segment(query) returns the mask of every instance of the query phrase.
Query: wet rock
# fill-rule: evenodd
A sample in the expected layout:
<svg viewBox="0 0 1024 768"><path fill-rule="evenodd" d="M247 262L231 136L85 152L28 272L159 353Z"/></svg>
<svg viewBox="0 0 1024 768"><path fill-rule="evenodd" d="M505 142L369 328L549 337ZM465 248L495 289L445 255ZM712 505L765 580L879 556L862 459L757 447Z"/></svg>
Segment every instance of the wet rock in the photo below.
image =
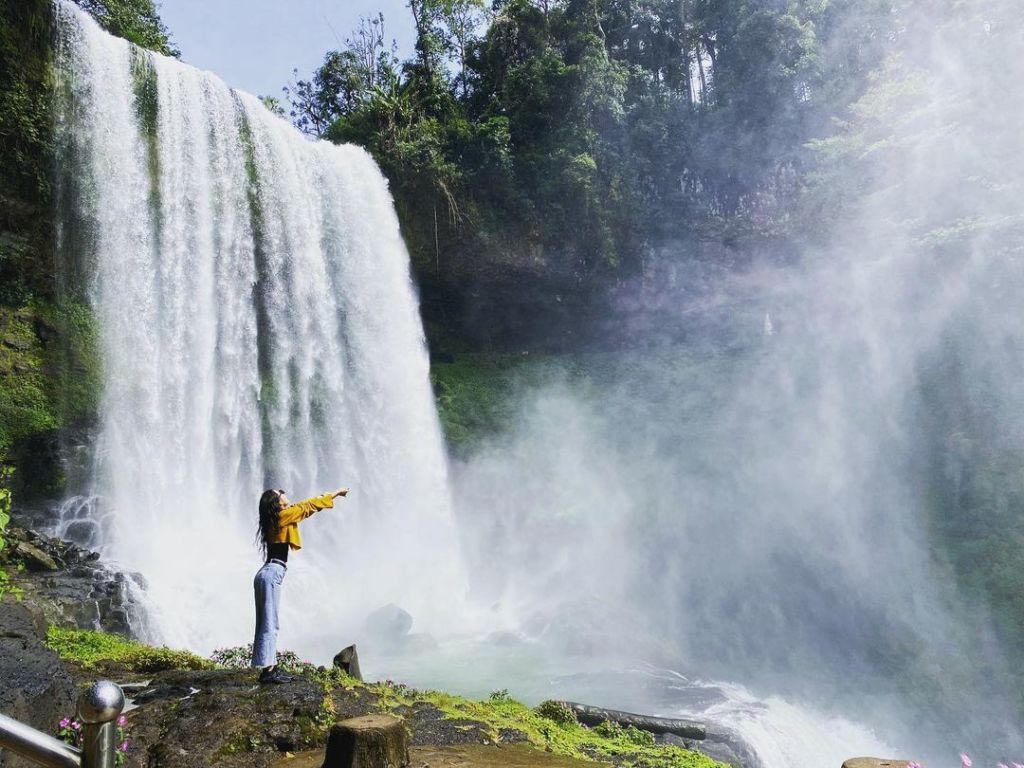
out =
<svg viewBox="0 0 1024 768"><path fill-rule="evenodd" d="M852 758L844 762L842 768L907 768L909 761L893 759L885 759L869 757L859 757L857 758Z"/></svg>
<svg viewBox="0 0 1024 768"><path fill-rule="evenodd" d="M504 744L521 743L527 742L529 738L526 732L513 728L503 728L498 731L499 741Z"/></svg>
<svg viewBox="0 0 1024 768"><path fill-rule="evenodd" d="M394 642L408 635L413 624L413 617L405 610L394 604L388 604L374 611L367 616L365 623L367 632L373 639Z"/></svg>
<svg viewBox="0 0 1024 768"><path fill-rule="evenodd" d="M19 351L28 351L32 349L32 342L27 340L22 339L15 337L4 337L1 343L10 348Z"/></svg>
<svg viewBox="0 0 1024 768"><path fill-rule="evenodd" d="M20 525L13 525L6 531L11 545L2 555L12 565L24 565L24 571L10 569L14 585L23 590L25 603L40 611L48 622L61 626L101 630L126 635L144 631L144 614L137 600L142 577L107 567L97 554L70 542L50 537ZM19 512L16 522L20 523L26 518Z"/></svg>
<svg viewBox="0 0 1024 768"><path fill-rule="evenodd" d="M56 571L60 567L55 559L41 549L25 541L21 541L15 547L15 551L21 558L27 568L34 571Z"/></svg>
<svg viewBox="0 0 1024 768"><path fill-rule="evenodd" d="M489 730L485 724L470 719L450 717L434 706L423 702L418 702L410 707L399 707L394 711L404 718L412 733L411 744L418 746L436 744L487 744L492 743Z"/></svg>
<svg viewBox="0 0 1024 768"><path fill-rule="evenodd" d="M52 733L60 718L73 712L75 689L72 679L56 655L45 646L46 625L41 615L20 604L0 601L0 682L0 712L47 733ZM7 768L28 768L32 763L0 750L0 764Z"/></svg>
<svg viewBox="0 0 1024 768"><path fill-rule="evenodd" d="M703 741L695 741L689 742L689 748L702 753L722 763L740 768L760 768L761 761L747 743L735 732L721 726L716 725L708 727L706 737Z"/></svg>

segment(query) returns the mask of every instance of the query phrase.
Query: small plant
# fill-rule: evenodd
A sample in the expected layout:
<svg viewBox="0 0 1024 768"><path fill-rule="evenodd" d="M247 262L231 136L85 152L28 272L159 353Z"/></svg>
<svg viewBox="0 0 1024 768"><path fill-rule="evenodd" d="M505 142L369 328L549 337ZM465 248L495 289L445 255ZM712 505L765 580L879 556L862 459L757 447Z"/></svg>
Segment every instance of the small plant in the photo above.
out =
<svg viewBox="0 0 1024 768"><path fill-rule="evenodd" d="M6 547L6 540L5 536L7 527L9 525L11 508L11 492L7 485L11 475L11 468L0 464L0 552Z"/></svg>
<svg viewBox="0 0 1024 768"><path fill-rule="evenodd" d="M0 457L0 553L4 550L7 544L6 531L9 524L12 502L11 490L8 486L12 473L12 469L2 463L2 457ZM0 566L0 599L7 592L12 593L19 602L23 596L23 590L11 583L10 573L4 568ZM18 566L20 570L24 566Z"/></svg>
<svg viewBox="0 0 1024 768"><path fill-rule="evenodd" d="M606 720L595 726L593 730L596 734L605 738L614 739L621 737L624 731L623 727L616 721Z"/></svg>
<svg viewBox="0 0 1024 768"><path fill-rule="evenodd" d="M539 716L561 725L568 725L577 724L577 718L575 713L567 703L561 701L547 700L538 705L534 710Z"/></svg>
<svg viewBox="0 0 1024 768"><path fill-rule="evenodd" d="M504 703L512 701L510 694L508 689L500 689L490 693L489 697L489 701L493 703Z"/></svg>
<svg viewBox="0 0 1024 768"><path fill-rule="evenodd" d="M646 747L655 745L655 740L653 735L649 732L638 728L634 726L628 726L623 729L622 736L631 743L637 746Z"/></svg>
<svg viewBox="0 0 1024 768"><path fill-rule="evenodd" d="M248 669L251 665L253 647L251 643L245 646L223 648L215 650L209 658L217 666L229 669ZM316 672L317 666L308 661L304 661L295 653L291 651L278 651L277 656L277 666L284 670L297 673L310 672Z"/></svg>
<svg viewBox="0 0 1024 768"><path fill-rule="evenodd" d="M83 745L82 723L74 718L66 717L59 721L57 738L72 746L81 749ZM127 718L122 714L116 721L115 765L119 767L124 765L127 760L127 754L130 744L126 737Z"/></svg>

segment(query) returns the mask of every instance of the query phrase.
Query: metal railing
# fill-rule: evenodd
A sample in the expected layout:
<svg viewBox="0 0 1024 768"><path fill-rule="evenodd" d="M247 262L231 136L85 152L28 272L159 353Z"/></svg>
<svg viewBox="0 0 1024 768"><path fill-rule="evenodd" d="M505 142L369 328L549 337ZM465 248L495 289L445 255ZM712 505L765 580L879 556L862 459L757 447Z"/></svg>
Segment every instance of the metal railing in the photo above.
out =
<svg viewBox="0 0 1024 768"><path fill-rule="evenodd" d="M83 693L78 700L77 713L82 722L82 749L73 747L49 735L0 713L0 748L16 753L39 765L49 768L114 768L116 752L116 722L125 705L124 693L118 684L108 681L99 681Z"/></svg>

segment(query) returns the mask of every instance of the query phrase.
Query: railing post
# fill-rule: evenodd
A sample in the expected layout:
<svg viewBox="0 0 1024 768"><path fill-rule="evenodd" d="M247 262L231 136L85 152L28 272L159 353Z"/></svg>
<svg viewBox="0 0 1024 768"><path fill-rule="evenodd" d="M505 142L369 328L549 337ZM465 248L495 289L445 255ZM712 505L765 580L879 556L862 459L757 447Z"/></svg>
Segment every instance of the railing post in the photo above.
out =
<svg viewBox="0 0 1024 768"><path fill-rule="evenodd" d="M83 723L82 734L83 738L81 768L114 768L116 756L116 722L124 707L126 701L121 687L111 681L98 681L82 694L78 702L78 713Z"/></svg>

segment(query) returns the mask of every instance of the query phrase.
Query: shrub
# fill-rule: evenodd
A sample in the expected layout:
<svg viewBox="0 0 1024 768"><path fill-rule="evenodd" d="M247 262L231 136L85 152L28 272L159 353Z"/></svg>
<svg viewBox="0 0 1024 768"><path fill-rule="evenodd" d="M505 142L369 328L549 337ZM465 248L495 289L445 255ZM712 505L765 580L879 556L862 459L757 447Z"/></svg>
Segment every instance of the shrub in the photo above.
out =
<svg viewBox="0 0 1024 768"><path fill-rule="evenodd" d="M595 733L605 738L614 739L621 737L624 733L624 729L619 723L609 720L605 720L593 728Z"/></svg>
<svg viewBox="0 0 1024 768"><path fill-rule="evenodd" d="M628 726L622 730L622 735L631 743L638 746L655 746L655 741L654 736L649 732L638 728L634 726Z"/></svg>
<svg viewBox="0 0 1024 768"><path fill-rule="evenodd" d="M562 725L577 724L577 718L575 713L567 703L559 701L547 700L538 705L534 711L541 717Z"/></svg>

